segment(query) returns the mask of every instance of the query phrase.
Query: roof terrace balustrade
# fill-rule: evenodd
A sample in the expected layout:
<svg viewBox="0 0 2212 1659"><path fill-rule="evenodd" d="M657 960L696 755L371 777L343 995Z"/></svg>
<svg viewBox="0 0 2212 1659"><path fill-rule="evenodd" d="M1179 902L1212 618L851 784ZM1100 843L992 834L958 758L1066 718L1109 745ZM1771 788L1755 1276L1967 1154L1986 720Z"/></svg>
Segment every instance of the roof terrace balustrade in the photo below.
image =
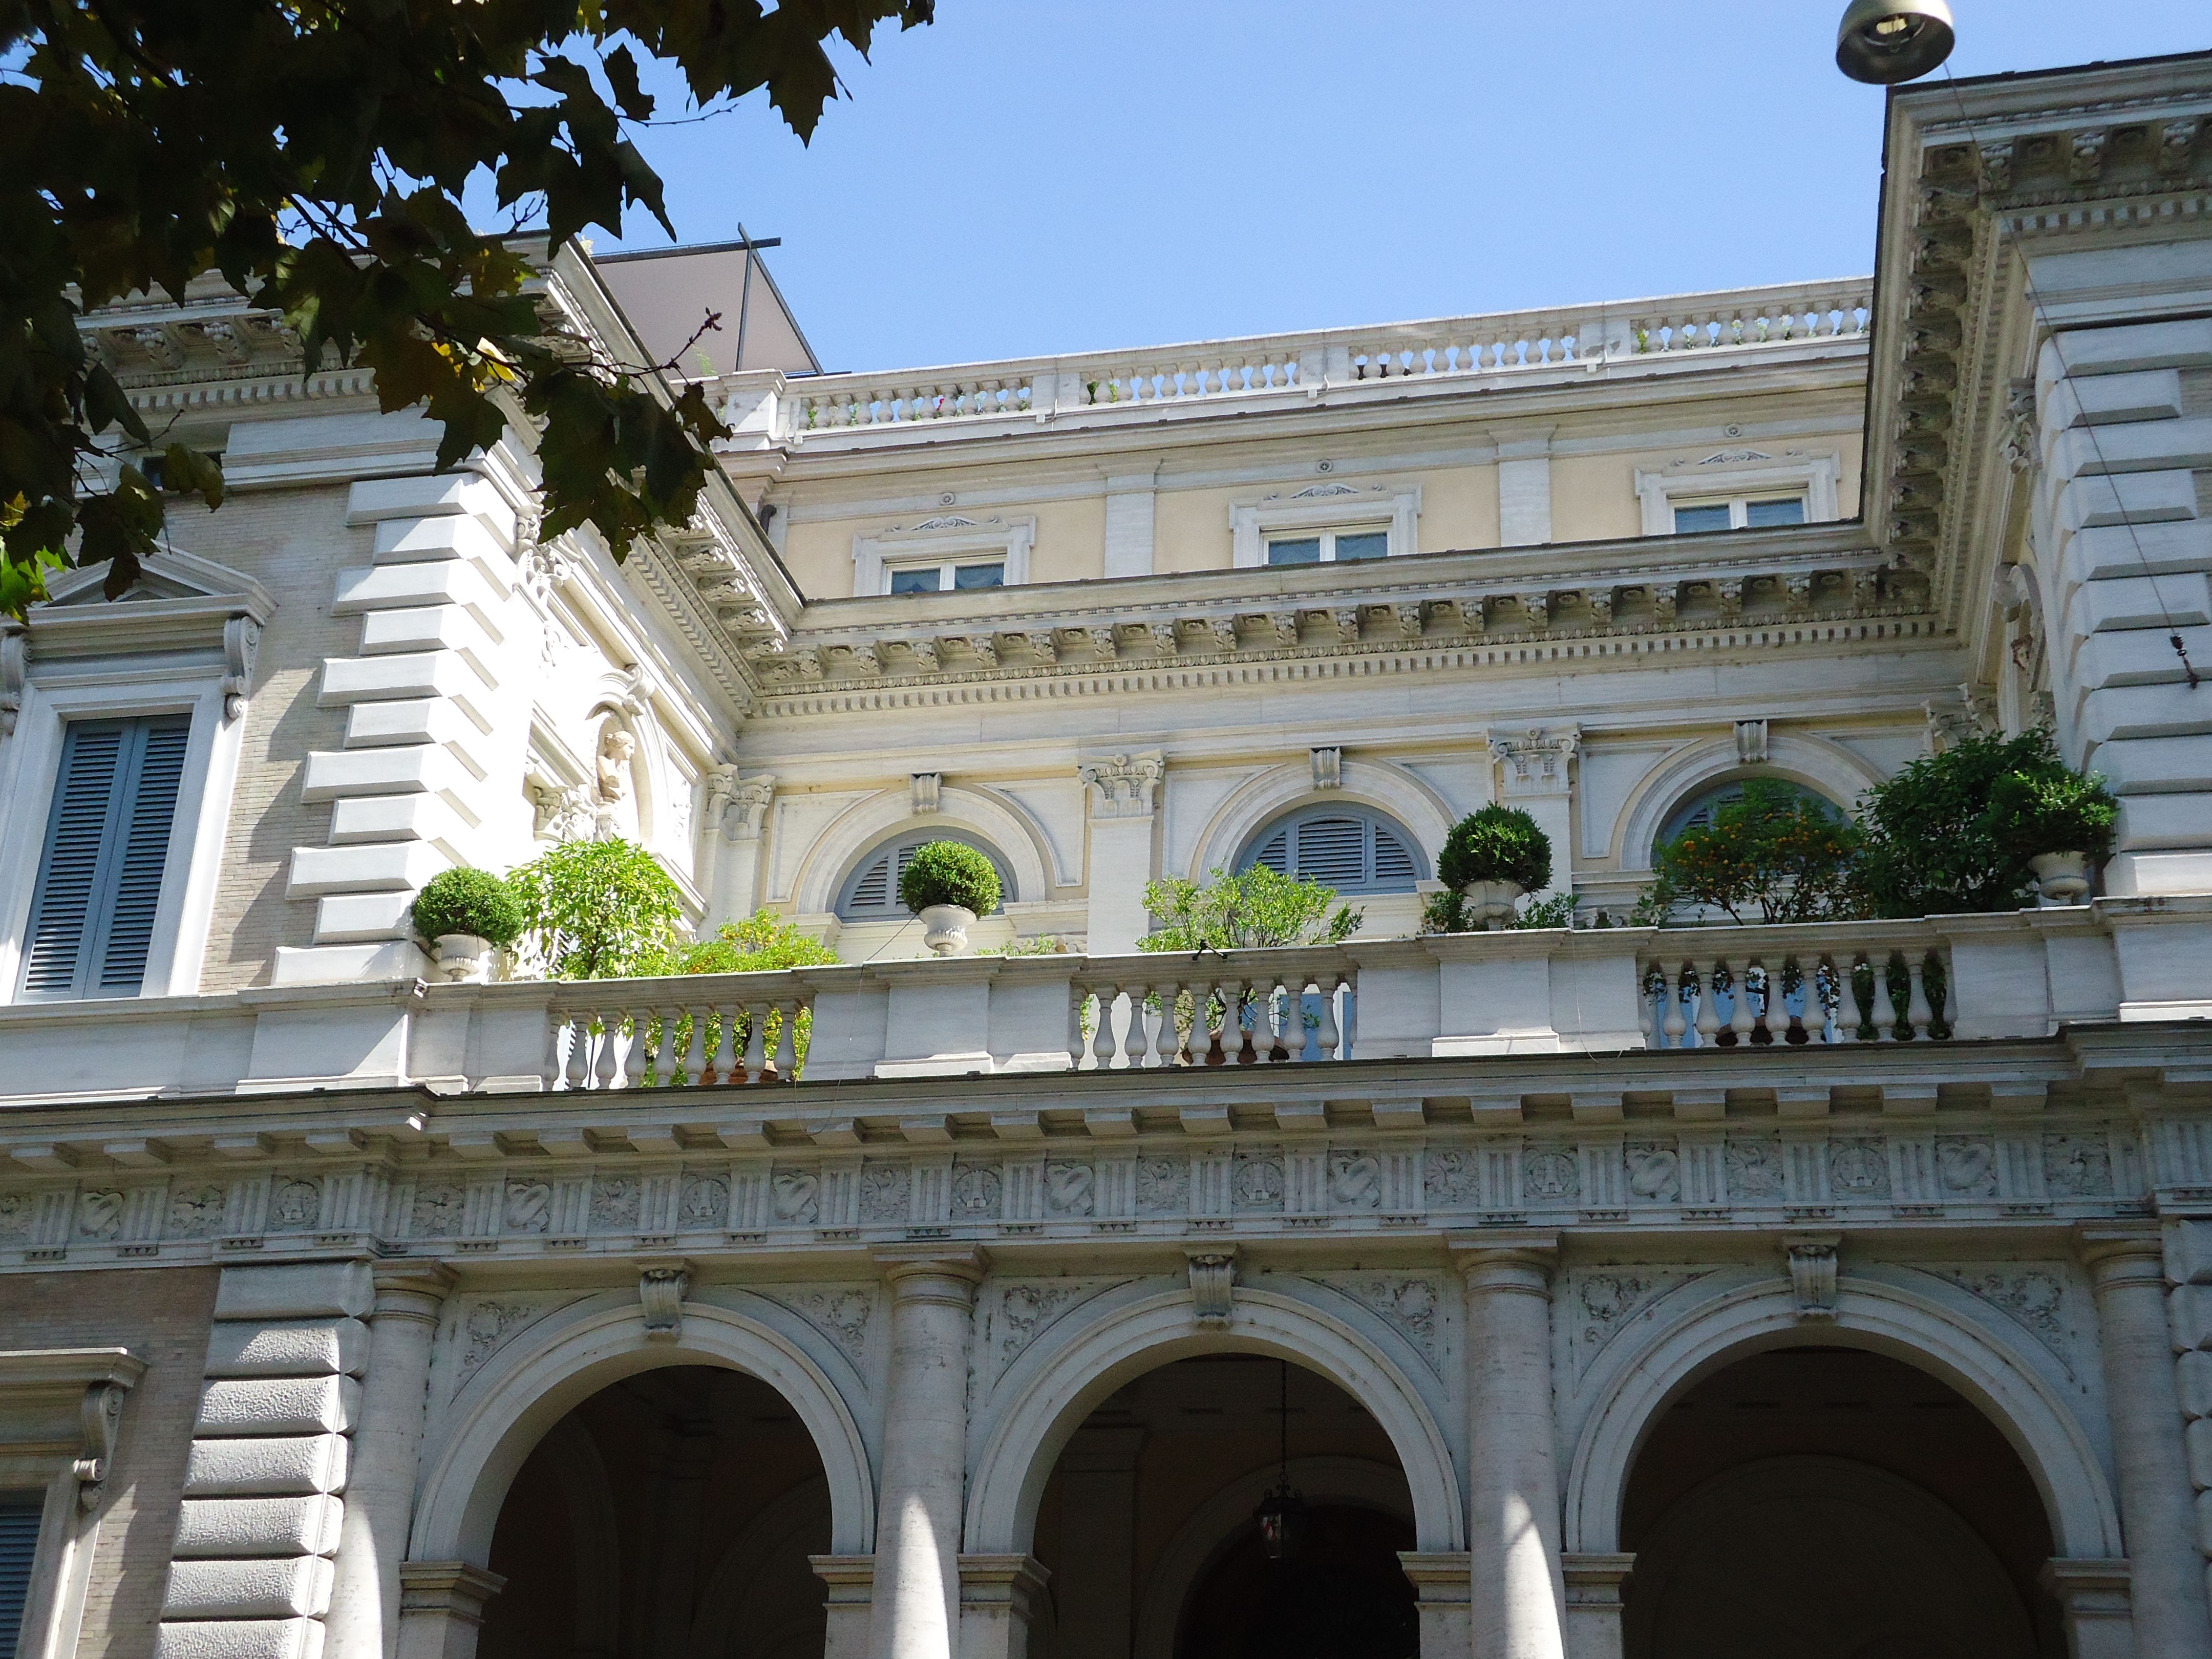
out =
<svg viewBox="0 0 2212 1659"><path fill-rule="evenodd" d="M1166 346L1139 351L1018 360L872 374L841 374L800 379L780 398L772 429L775 438L801 442L821 434L1011 420L1044 422L1061 416L1149 409L1197 414L1224 405L1239 409L1307 401L1328 390L1387 382L1451 383L1565 368L1595 370L1620 360L1762 349L1863 336L1871 317L1871 279L1859 278L1609 304L1464 317Z"/></svg>
<svg viewBox="0 0 2212 1659"><path fill-rule="evenodd" d="M0 1105L19 1108L94 1100L417 1085L441 1092L617 1094L736 1088L781 1097L799 1114L851 1085L1057 1073L1077 1095L1118 1074L1212 1068L1225 1085L1273 1067L1647 1050L1655 1077L1759 1048L1813 1062L1824 1051L2048 1037L2068 1023L2212 1017L2212 897L2098 901L2094 906L1917 921L1765 927L1509 932L1223 953L964 957L627 981L283 987L209 996L18 1005L0 1010Z"/></svg>

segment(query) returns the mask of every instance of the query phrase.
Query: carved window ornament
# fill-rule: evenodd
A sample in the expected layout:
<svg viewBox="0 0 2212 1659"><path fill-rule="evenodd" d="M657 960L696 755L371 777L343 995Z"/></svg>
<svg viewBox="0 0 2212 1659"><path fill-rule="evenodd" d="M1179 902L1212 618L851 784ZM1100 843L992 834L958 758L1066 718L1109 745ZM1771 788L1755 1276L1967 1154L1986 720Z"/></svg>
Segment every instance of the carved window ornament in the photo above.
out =
<svg viewBox="0 0 2212 1659"><path fill-rule="evenodd" d="M1726 526L1716 523L1710 528L1742 528L1752 515L1743 509L1754 501L1802 499L1805 523L1832 522L1841 517L1838 498L1842 466L1839 453L1786 451L1775 454L1747 447L1724 449L1701 458L1674 461L1661 470L1638 470L1634 479L1642 514L1642 533L1650 537L1678 534L1676 508L1707 504L1725 505L1730 513Z"/></svg>
<svg viewBox="0 0 2212 1659"><path fill-rule="evenodd" d="M1220 1330L1227 1328L1232 1314L1236 1274L1236 1252L1232 1250L1192 1250L1187 1251L1188 1275L1195 1320L1201 1329Z"/></svg>
<svg viewBox="0 0 2212 1659"><path fill-rule="evenodd" d="M1294 492L1281 492L1232 506L1230 510L1233 568L1261 568L1269 563L1267 541L1295 535L1317 540L1362 532L1379 533L1384 537L1384 557L1395 557L1418 552L1418 525L1422 501L1419 486L1395 489L1384 484L1359 485L1334 481ZM1322 562L1326 551L1317 547L1313 562Z"/></svg>
<svg viewBox="0 0 2212 1659"><path fill-rule="evenodd" d="M1535 726L1521 732L1491 732L1486 740L1508 795L1545 795L1566 793L1570 787L1570 764L1579 746L1579 727L1572 726L1555 730Z"/></svg>
<svg viewBox="0 0 2212 1659"><path fill-rule="evenodd" d="M1019 586L1030 581L1031 555L1037 531L1035 517L975 519L959 514L940 514L866 535L854 535L854 597L880 596L892 592L894 570L929 568L939 572L941 589L963 586L957 574L959 568L995 564L1000 567L999 582L987 585Z"/></svg>
<svg viewBox="0 0 2212 1659"><path fill-rule="evenodd" d="M915 772L910 775L910 812L915 816L933 815L939 812L943 779L941 772Z"/></svg>
<svg viewBox="0 0 2212 1659"><path fill-rule="evenodd" d="M1335 790L1341 787L1342 750L1340 747L1315 747L1309 751L1314 785L1316 790Z"/></svg>

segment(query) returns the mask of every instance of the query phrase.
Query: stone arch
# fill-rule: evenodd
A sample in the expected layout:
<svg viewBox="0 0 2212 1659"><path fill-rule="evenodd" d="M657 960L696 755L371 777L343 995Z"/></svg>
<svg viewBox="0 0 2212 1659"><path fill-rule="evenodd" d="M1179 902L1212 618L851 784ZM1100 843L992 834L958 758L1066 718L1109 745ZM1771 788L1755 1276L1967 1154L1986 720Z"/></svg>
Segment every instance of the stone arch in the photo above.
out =
<svg viewBox="0 0 2212 1659"><path fill-rule="evenodd" d="M1264 770L1232 790L1211 816L1193 843L1188 874L1195 880L1217 866L1227 867L1254 835L1275 818L1301 804L1340 803L1365 806L1394 819L1410 833L1427 862L1432 863L1455 817L1450 806L1436 790L1409 770L1392 763L1346 757L1340 763L1340 787L1317 791L1310 764L1287 764Z"/></svg>
<svg viewBox="0 0 2212 1659"><path fill-rule="evenodd" d="M834 910L838 893L857 863L888 836L903 828L924 829L935 825L967 831L989 842L1004 858L1014 878L1014 890L1005 895L1007 902L1048 898L1055 884L1050 864L1051 843L1028 814L994 793L947 785L940 789L939 811L915 815L910 794L905 790L885 790L857 803L830 823L807 851L792 887L796 909L802 915L823 915Z"/></svg>
<svg viewBox="0 0 2212 1659"><path fill-rule="evenodd" d="M1732 736L1698 743L1674 752L1656 765L1633 789L1619 820L1610 850L1623 870L1649 871L1655 840L1668 816L1693 792L1734 778L1759 776L1779 778L1812 790L1849 811L1861 793L1881 781L1882 775L1855 754L1830 740L1775 732L1768 740L1766 760L1755 765L1743 763Z"/></svg>
<svg viewBox="0 0 2212 1659"><path fill-rule="evenodd" d="M1224 1488L1191 1516L1163 1551L1138 1599L1133 1650L1135 1659L1170 1659L1178 1621L1189 1595L1220 1557L1239 1523L1249 1523L1252 1512L1278 1479L1278 1470L1271 1468L1253 1472ZM1371 1509L1412 1522L1405 1503L1406 1482L1394 1470L1361 1459L1341 1456L1292 1458L1288 1467L1289 1480L1310 1504L1333 1503Z"/></svg>
<svg viewBox="0 0 2212 1659"><path fill-rule="evenodd" d="M1692 1382L1750 1353L1812 1342L1881 1352L1936 1376L1968 1398L2010 1443L2041 1493L2058 1552L2069 1558L2112 1559L2124 1555L2117 1506L2092 1442L2053 1382L2033 1357L1947 1307L1937 1295L1848 1273L1839 1279L1835 1319L1805 1324L1787 1285L1765 1279L1691 1304L1668 1320L1662 1301L1636 1347L1607 1356L1605 1382L1577 1439L1565 1480L1565 1549L1605 1554L1619 1549L1622 1507L1637 1454L1667 1403Z"/></svg>
<svg viewBox="0 0 2212 1659"><path fill-rule="evenodd" d="M866 1447L854 1416L828 1374L788 1338L736 1310L706 1304L687 1303L679 1340L648 1340L641 1306L634 1302L603 1308L530 1344L521 1342L494 1359L457 1397L454 1422L436 1449L427 1449L410 1547L410 1559L486 1563L499 1511L515 1474L534 1445L575 1406L612 1382L647 1370L677 1365L714 1365L744 1372L773 1387L787 1401L810 1434L829 1485L834 1553L866 1553L873 1548L875 1498Z"/></svg>
<svg viewBox="0 0 2212 1659"><path fill-rule="evenodd" d="M736 1622L750 1593L773 1566L774 1546L818 1521L829 1507L827 1493L819 1481L808 1481L768 1502L750 1525L726 1549L713 1569L690 1632L689 1659L719 1659L727 1650L726 1631ZM773 1654L782 1644L783 1630L755 1632L751 1651Z"/></svg>
<svg viewBox="0 0 2212 1659"><path fill-rule="evenodd" d="M1456 1550L1466 1548L1462 1483L1447 1437L1410 1374L1382 1346L1337 1317L1279 1291L1238 1287L1226 1328L1203 1330L1195 1322L1189 1291L1179 1289L1146 1296L1066 1327L1072 1333L1056 1345L1041 1340L1024 1354L1001 1385L1012 1396L994 1414L970 1474L965 1531L971 1552L1015 1553L1029 1548L1044 1486L1069 1437L1095 1407L1132 1378L1179 1359L1203 1354L1249 1353L1286 1359L1328 1378L1364 1407L1380 1425L1396 1451L1412 1501L1419 1549Z"/></svg>

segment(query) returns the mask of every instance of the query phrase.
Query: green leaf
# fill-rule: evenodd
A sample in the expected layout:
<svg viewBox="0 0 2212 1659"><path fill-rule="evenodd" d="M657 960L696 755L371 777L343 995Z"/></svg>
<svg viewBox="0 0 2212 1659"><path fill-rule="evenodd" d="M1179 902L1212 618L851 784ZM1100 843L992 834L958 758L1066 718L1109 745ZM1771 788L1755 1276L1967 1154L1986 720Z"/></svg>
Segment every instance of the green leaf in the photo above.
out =
<svg viewBox="0 0 2212 1659"><path fill-rule="evenodd" d="M603 58L602 64L619 107L629 118L639 121L650 120L655 109L655 100L641 88L636 60L627 46L618 46Z"/></svg>

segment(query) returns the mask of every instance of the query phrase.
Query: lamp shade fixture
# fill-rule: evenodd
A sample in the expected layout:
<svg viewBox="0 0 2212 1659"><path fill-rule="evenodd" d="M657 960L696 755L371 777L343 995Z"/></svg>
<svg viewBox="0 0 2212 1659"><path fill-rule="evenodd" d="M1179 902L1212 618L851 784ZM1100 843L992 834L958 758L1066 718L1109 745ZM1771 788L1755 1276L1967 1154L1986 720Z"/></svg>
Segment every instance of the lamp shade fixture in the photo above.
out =
<svg viewBox="0 0 2212 1659"><path fill-rule="evenodd" d="M1948 58L1956 42L1953 18L1943 0L1851 0L1838 29L1837 65L1848 77L1871 84L1891 85L1915 79L1935 70Z"/></svg>

